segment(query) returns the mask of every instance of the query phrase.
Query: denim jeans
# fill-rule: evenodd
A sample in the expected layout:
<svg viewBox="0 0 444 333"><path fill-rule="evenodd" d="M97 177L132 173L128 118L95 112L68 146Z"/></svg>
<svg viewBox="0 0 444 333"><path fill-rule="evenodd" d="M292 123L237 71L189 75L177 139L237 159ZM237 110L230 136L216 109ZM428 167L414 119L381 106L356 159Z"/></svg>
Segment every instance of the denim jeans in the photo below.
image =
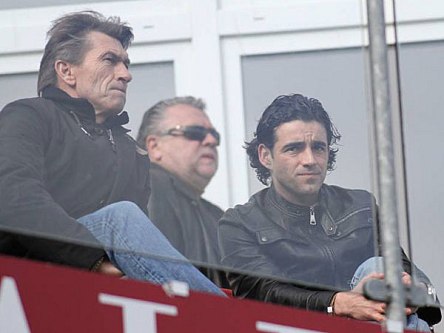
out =
<svg viewBox="0 0 444 333"><path fill-rule="evenodd" d="M220 295L224 295L217 286L210 281L173 247L162 233L152 223L142 210L132 202L122 201L107 206L91 214L79 218L78 222L85 226L103 246L111 262L130 278L149 281L153 283L160 284L175 280L187 283L192 290L201 291Z"/></svg>
<svg viewBox="0 0 444 333"><path fill-rule="evenodd" d="M364 277L373 272L378 273L383 273L383 257L372 257L363 262L356 270L350 284L350 288L353 289ZM422 332L431 332L429 325L424 320L420 319L416 313L407 317L407 329Z"/></svg>

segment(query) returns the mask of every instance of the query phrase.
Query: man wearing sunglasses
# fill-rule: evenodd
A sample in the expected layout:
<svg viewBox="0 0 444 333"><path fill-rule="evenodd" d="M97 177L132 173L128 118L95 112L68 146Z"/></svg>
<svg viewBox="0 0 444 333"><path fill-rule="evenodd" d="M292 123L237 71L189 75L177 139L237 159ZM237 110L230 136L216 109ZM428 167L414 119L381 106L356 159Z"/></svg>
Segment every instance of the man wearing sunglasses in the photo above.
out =
<svg viewBox="0 0 444 333"><path fill-rule="evenodd" d="M220 143L220 135L213 127L205 111L205 103L200 99L189 96L173 98L161 101L150 108L145 114L137 138L139 145L148 151L152 165L150 172L151 176L151 193L148 209L150 217L176 248L189 259L203 267L207 263L215 265L219 263L219 257L216 233L217 222L223 213L221 209L201 197L205 189L217 170L218 164L218 156L217 147ZM224 275L217 270L200 267L203 273L219 286L227 286Z"/></svg>

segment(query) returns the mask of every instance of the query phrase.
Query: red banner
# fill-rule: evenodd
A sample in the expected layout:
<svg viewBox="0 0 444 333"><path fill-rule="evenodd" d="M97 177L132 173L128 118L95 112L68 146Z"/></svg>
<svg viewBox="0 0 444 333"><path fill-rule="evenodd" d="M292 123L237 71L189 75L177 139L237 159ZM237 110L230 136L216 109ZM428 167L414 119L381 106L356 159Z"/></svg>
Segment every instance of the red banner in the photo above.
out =
<svg viewBox="0 0 444 333"><path fill-rule="evenodd" d="M329 316L324 314L251 301L219 297L191 291L188 296L169 296L162 287L142 282L119 279L73 269L8 257L0 256L0 333L77 333L81 332L96 333L170 333L174 332L197 333L272 332L276 333L353 332L381 332L381 328L378 324L362 322Z"/></svg>

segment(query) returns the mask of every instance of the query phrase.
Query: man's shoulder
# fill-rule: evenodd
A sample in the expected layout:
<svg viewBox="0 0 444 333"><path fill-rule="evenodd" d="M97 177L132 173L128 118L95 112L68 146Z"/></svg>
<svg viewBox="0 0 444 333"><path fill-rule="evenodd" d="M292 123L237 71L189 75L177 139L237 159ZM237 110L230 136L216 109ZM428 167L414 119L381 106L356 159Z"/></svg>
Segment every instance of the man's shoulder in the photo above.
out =
<svg viewBox="0 0 444 333"><path fill-rule="evenodd" d="M373 196L369 191L362 189L354 189L346 188L335 185L330 185L324 184L321 190L324 195L327 194L325 195L336 197L351 197L356 199L360 199L367 200L373 198Z"/></svg>
<svg viewBox="0 0 444 333"><path fill-rule="evenodd" d="M263 214L261 207L263 207L263 202L266 195L269 190L269 187L258 192L251 196L247 203L242 204L238 204L233 207L228 209L224 214L222 218L224 220L230 220L236 222L244 223L248 221L258 221L257 216Z"/></svg>
<svg viewBox="0 0 444 333"><path fill-rule="evenodd" d="M11 102L4 106L0 113L3 117L12 113L16 114L20 114L24 113L38 115L46 115L55 109L54 103L50 100L40 97L32 97L30 98L25 98L16 100Z"/></svg>
<svg viewBox="0 0 444 333"><path fill-rule="evenodd" d="M321 204L327 208L334 217L340 217L355 211L364 209L367 210L373 210L376 206L376 201L373 195L368 191L361 189L350 189L332 185L326 185L324 184L321 189Z"/></svg>
<svg viewBox="0 0 444 333"><path fill-rule="evenodd" d="M165 169L159 165L155 163L151 162L150 169L150 173L152 190L156 190L157 189L161 191L163 191L167 189L173 189L172 187L174 176Z"/></svg>
<svg viewBox="0 0 444 333"><path fill-rule="evenodd" d="M4 108L7 108L21 106L27 106L36 107L50 104L54 104L51 100L41 97L30 97L28 98L24 98L15 100L7 104Z"/></svg>
<svg viewBox="0 0 444 333"><path fill-rule="evenodd" d="M151 163L150 171L151 185L151 189L152 191L150 200L157 201L167 201L162 204L170 203L176 209L179 202L185 203L194 198L197 198L190 188L179 178L161 166L155 163ZM202 197L199 199L208 211L218 218L225 212L218 206ZM179 198L189 198L184 201Z"/></svg>
<svg viewBox="0 0 444 333"><path fill-rule="evenodd" d="M214 213L214 215L219 215L220 218L223 215L224 211L217 205L211 202L204 198L201 198L202 202L206 207L208 209Z"/></svg>
<svg viewBox="0 0 444 333"><path fill-rule="evenodd" d="M32 98L19 99L8 104L0 111L0 122L10 129L3 132L3 135L19 135L18 132L33 133L48 133L54 122L57 118L57 111L52 101L39 97ZM13 133L15 129L17 132Z"/></svg>
<svg viewBox="0 0 444 333"><path fill-rule="evenodd" d="M153 210L160 213L162 210L164 214L169 214L174 212L179 208L178 197L179 193L176 188L174 184L174 176L162 167L155 163L151 162L149 171L150 177L151 192L149 200L148 209L151 215Z"/></svg>

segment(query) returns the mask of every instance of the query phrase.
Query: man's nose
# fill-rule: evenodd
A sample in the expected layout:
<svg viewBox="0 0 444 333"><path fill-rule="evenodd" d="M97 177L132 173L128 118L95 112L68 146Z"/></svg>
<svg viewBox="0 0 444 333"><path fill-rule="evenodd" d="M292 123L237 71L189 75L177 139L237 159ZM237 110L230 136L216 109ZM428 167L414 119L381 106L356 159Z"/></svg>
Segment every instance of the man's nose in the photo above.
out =
<svg viewBox="0 0 444 333"><path fill-rule="evenodd" d="M307 147L302 153L302 163L305 165L313 165L315 162L315 160L313 152L311 148L309 147Z"/></svg>
<svg viewBox="0 0 444 333"><path fill-rule="evenodd" d="M116 72L117 70L117 74L118 80L122 80L128 83L132 80L132 76L128 68L124 63L120 63L117 67Z"/></svg>

